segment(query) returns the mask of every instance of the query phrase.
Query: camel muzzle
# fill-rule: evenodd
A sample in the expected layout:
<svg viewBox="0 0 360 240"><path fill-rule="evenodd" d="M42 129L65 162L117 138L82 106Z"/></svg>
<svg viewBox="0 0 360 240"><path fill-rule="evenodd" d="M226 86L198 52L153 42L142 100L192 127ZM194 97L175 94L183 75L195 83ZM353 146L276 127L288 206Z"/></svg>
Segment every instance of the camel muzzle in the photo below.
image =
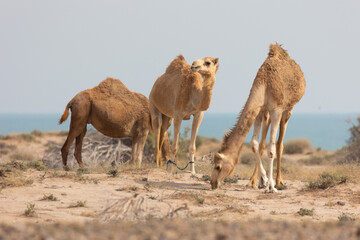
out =
<svg viewBox="0 0 360 240"><path fill-rule="evenodd" d="M191 70L194 72L197 72L198 71L200 67L198 66L191 66Z"/></svg>

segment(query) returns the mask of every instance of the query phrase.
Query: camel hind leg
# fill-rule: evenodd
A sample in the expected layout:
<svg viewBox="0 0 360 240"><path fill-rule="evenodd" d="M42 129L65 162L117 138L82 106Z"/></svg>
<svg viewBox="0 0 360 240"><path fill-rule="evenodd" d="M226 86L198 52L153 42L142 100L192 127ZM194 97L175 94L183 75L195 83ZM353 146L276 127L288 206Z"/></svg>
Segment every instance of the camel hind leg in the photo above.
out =
<svg viewBox="0 0 360 240"><path fill-rule="evenodd" d="M90 110L90 100L88 94L83 92L77 95L74 99L70 107L71 109L71 119L69 132L66 140L61 150L63 166L66 168L69 149L76 138L77 138L77 146L75 150L76 154L75 156L80 166L81 166L77 157L79 154L79 148L80 150L80 160L81 158L81 147L79 147L80 143L82 146L82 141L84 136L81 137L79 136L83 133L85 136L86 130L86 126L88 121ZM84 131L85 128L85 133Z"/></svg>
<svg viewBox="0 0 360 240"><path fill-rule="evenodd" d="M76 139L74 155L80 167L83 168L84 166L82 160L82 148L83 140L87 131L87 129L86 124L84 129L79 136L76 137Z"/></svg>
<svg viewBox="0 0 360 240"><path fill-rule="evenodd" d="M292 113L292 110L283 113L282 118L280 124L279 135L276 146L277 160L277 172L276 183L275 187L277 187L280 185L284 185L284 183L281 176L281 161L283 150L283 141L289 119Z"/></svg>
<svg viewBox="0 0 360 240"><path fill-rule="evenodd" d="M277 192L277 190L274 185L273 174L273 161L275 156L276 148L276 143L275 145L277 132L279 127L283 112L277 109L269 113L271 114L270 115L271 123L270 142L268 148L269 167L268 174L268 181L266 185L266 192Z"/></svg>

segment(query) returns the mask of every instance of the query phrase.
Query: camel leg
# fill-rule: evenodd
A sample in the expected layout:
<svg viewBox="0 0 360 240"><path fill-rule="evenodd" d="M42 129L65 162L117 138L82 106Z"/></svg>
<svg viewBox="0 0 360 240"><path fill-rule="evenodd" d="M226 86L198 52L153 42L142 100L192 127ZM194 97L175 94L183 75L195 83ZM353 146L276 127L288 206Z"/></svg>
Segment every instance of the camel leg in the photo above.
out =
<svg viewBox="0 0 360 240"><path fill-rule="evenodd" d="M163 153L163 146L165 138L165 136L167 133L168 128L170 127L172 122L172 118L167 117L167 116L162 114L162 123L159 135L159 149L161 149L161 153ZM160 166L162 166L161 155L160 156ZM168 160L167 158L166 160Z"/></svg>
<svg viewBox="0 0 360 240"><path fill-rule="evenodd" d="M79 98L75 100L72 106L72 109L70 127L69 131L68 136L61 150L63 165L65 169L67 165L67 160L69 149L71 146L76 137L79 137L83 132L85 136L86 131L86 127L87 123L88 115L90 111L90 104L86 102L87 99L82 96ZM78 138L77 143L78 141L77 146L78 146L83 143L82 142L83 135L82 138ZM81 159L81 146L80 148L80 159ZM79 161L77 158L79 165L80 165ZM77 153L76 157L79 153ZM76 148L79 149L79 147ZM84 131L85 128L85 133Z"/></svg>
<svg viewBox="0 0 360 240"><path fill-rule="evenodd" d="M132 138L132 157L131 161L134 166L136 165L139 169L141 167L143 152L143 151L149 131L148 130L144 130L142 133Z"/></svg>
<svg viewBox="0 0 360 240"><path fill-rule="evenodd" d="M284 183L281 176L281 161L283 150L283 141L289 119L292 113L292 111L287 111L289 112L284 112L280 123L279 135L276 147L277 159L277 172L276 183L275 187L277 187L280 185L284 185Z"/></svg>
<svg viewBox="0 0 360 240"><path fill-rule="evenodd" d="M263 124L262 128L261 139L259 149L260 158L261 158L264 152L266 145L266 138L268 130L270 123L270 119L268 115L268 113L265 113L263 117ZM250 179L249 185L252 187L256 188L258 173L259 165L257 161L256 164L253 174ZM261 186L265 186L266 183L263 181L266 179L260 178L261 183L260 181L259 185Z"/></svg>
<svg viewBox="0 0 360 240"><path fill-rule="evenodd" d="M195 161L194 163L195 158L196 144L195 146L196 140L196 138L199 127L203 118L204 113L202 112L201 112L194 114L193 119L191 134L190 144L189 146L189 150L191 162L190 167L191 165L191 173L194 174L195 174Z"/></svg>
<svg viewBox="0 0 360 240"><path fill-rule="evenodd" d="M274 110L274 111L270 113L271 123L270 143L268 149L269 166L268 177L268 182L266 185L266 192L277 192L277 190L274 185L273 174L273 162L275 155L276 150L276 146L275 145L277 132L278 130L282 115L282 112L278 110Z"/></svg>
<svg viewBox="0 0 360 240"><path fill-rule="evenodd" d="M82 149L83 139L85 135L87 130L86 126L86 124L84 129L79 136L76 137L76 139L74 155L81 169L82 167L83 169L82 155Z"/></svg>
<svg viewBox="0 0 360 240"><path fill-rule="evenodd" d="M178 150L178 142L180 130L182 119L183 118L175 117L174 120L174 134L172 148L172 156L171 160L174 162L175 162L177 150ZM172 169L172 165L171 163L169 170L171 173Z"/></svg>
<svg viewBox="0 0 360 240"><path fill-rule="evenodd" d="M254 128L253 135L251 142L252 146L252 150L254 153L257 161L256 165L253 176L251 177L249 185L256 188L257 176L258 175L254 175L254 174L258 174L258 170L260 169L259 176L264 184L267 182L266 173L263 167L259 150L259 135L261 127L262 118L262 114L259 114L256 119L254 124Z"/></svg>
<svg viewBox="0 0 360 240"><path fill-rule="evenodd" d="M160 134L162 123L162 115L160 111L152 104L150 102L149 109L151 114L152 126L154 136L155 144L155 155L156 163L157 167L160 167L161 161L161 157L160 138Z"/></svg>

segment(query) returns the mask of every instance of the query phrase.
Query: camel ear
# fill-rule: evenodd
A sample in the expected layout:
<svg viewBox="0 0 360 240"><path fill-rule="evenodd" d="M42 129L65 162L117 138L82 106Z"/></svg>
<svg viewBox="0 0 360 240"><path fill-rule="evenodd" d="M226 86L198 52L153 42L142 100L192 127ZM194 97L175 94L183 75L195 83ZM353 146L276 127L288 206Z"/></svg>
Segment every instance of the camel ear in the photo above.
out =
<svg viewBox="0 0 360 240"><path fill-rule="evenodd" d="M223 159L224 157L225 156L221 153L217 153L219 152L215 153L215 157L218 158Z"/></svg>
<svg viewBox="0 0 360 240"><path fill-rule="evenodd" d="M216 66L218 63L219 58L215 58L213 61L213 62Z"/></svg>

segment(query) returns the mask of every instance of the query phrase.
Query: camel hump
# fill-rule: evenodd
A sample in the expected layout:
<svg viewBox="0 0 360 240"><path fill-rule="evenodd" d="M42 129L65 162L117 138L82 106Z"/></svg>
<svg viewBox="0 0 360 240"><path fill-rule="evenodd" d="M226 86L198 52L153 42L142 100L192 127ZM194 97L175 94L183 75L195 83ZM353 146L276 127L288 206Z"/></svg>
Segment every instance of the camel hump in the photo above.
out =
<svg viewBox="0 0 360 240"><path fill-rule="evenodd" d="M166 70L166 73L173 73L174 71L181 70L185 64L186 66L187 64L184 57L181 54L177 56L169 65Z"/></svg>
<svg viewBox="0 0 360 240"><path fill-rule="evenodd" d="M93 88L92 94L95 97L112 96L116 96L125 94L127 95L131 94L131 91L118 79L109 77L104 80L97 86Z"/></svg>
<svg viewBox="0 0 360 240"><path fill-rule="evenodd" d="M269 48L270 48L268 55L270 57L280 57L284 58L289 57L289 56L286 50L284 50L280 44L276 43L277 44L271 44Z"/></svg>

